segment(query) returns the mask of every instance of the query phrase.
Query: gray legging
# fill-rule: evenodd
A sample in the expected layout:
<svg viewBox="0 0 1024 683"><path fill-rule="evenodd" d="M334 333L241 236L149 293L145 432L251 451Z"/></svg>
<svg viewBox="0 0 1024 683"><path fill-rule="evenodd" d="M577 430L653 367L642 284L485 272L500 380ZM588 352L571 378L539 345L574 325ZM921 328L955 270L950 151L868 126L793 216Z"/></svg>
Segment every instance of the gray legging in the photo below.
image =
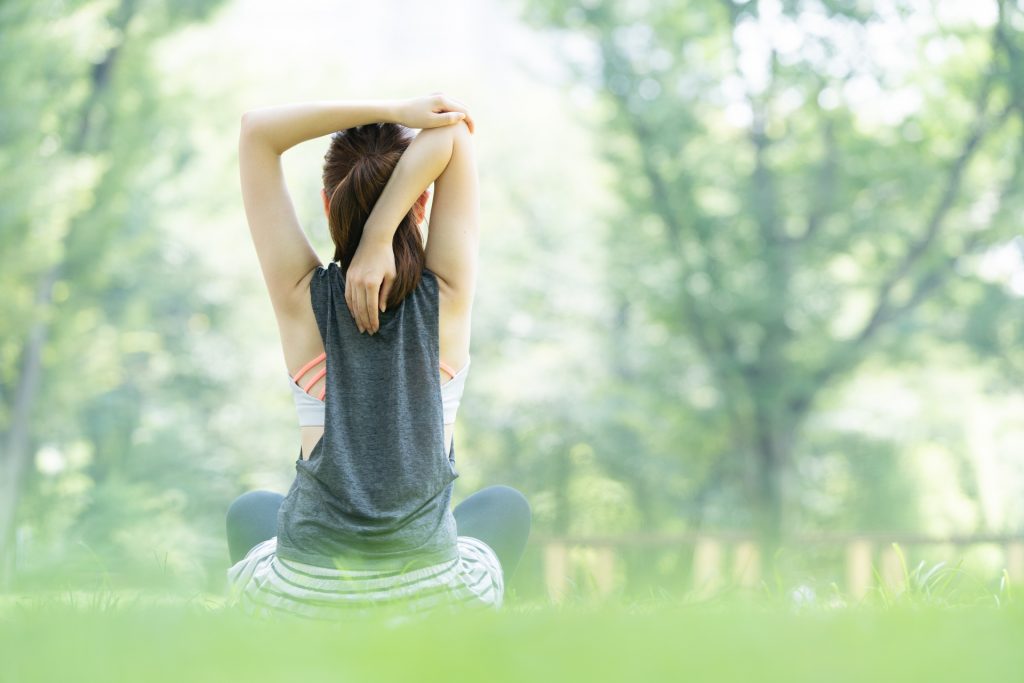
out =
<svg viewBox="0 0 1024 683"><path fill-rule="evenodd" d="M524 551L531 525L531 509L524 495L516 489L505 485L492 485L475 492L456 506L453 511L459 535L480 539L494 549L502 566L506 585L514 574ZM241 495L233 501L227 511L226 522L227 539L231 564L237 563L254 546L276 535L278 510L284 498L280 493L267 490L252 490Z"/></svg>

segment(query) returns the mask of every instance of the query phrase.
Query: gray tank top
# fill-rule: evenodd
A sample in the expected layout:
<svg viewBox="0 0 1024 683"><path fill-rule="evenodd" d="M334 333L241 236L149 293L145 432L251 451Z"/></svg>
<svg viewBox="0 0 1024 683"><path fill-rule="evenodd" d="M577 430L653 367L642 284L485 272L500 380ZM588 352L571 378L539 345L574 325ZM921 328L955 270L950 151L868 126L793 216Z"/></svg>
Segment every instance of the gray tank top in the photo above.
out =
<svg viewBox="0 0 1024 683"><path fill-rule="evenodd" d="M441 388L439 373L439 290L437 276L425 269L416 288L399 304L380 315L380 330L372 336L360 333L344 298L345 281L339 265L333 262L316 270L310 283L312 305L326 353L325 432L306 460L296 459L296 476L278 512L277 552L280 557L322 567L353 569L409 570L456 559L456 525L450 506L455 479L454 450L445 455Z"/></svg>

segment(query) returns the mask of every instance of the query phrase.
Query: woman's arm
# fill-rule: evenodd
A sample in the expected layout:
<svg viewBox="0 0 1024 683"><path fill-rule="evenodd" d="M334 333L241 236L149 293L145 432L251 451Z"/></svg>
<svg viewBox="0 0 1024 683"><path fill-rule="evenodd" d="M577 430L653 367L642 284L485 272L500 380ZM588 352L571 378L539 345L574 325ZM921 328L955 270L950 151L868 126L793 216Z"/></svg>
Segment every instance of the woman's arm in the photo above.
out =
<svg viewBox="0 0 1024 683"><path fill-rule="evenodd" d="M437 275L453 318L461 317L468 326L475 292L479 246L479 186L473 137L465 126L455 125L452 153L448 164L436 181L429 222L429 234L426 246L426 266Z"/></svg>
<svg viewBox="0 0 1024 683"><path fill-rule="evenodd" d="M457 125L423 130L414 138L400 158L366 221L361 239L346 274L346 300L360 330L375 333L379 328L378 310L385 310L389 291L396 275L396 270L392 248L394 235L402 218L407 214L418 197L444 172L451 159L457 131L466 127Z"/></svg>
<svg viewBox="0 0 1024 683"><path fill-rule="evenodd" d="M314 268L322 265L300 225L284 180L280 157L283 152L301 142L353 126L380 121L392 121L399 112L401 103L393 100L363 101L324 101L259 108L244 113L241 119L239 142L239 168L244 207L253 241L273 306L279 319L306 302L297 296L297 284Z"/></svg>
<svg viewBox="0 0 1024 683"><path fill-rule="evenodd" d="M395 100L354 100L350 101L319 101L264 107L245 112L242 117L242 128L255 136L272 151L279 155L288 149L302 142L348 128L378 122L396 122L402 102Z"/></svg>

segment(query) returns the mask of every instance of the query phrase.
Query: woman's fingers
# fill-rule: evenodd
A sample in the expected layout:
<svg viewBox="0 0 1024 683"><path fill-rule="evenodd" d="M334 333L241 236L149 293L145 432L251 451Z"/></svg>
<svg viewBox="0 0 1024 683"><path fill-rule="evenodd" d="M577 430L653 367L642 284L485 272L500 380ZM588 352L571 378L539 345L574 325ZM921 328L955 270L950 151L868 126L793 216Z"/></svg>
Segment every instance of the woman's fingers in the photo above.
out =
<svg viewBox="0 0 1024 683"><path fill-rule="evenodd" d="M367 332L374 335L380 328L380 314L386 310L389 297L397 276L393 263L393 255L390 251L385 255L391 257L390 263L384 263L382 275L377 269L372 268L365 272L358 273L351 267L346 275L344 292L345 300L354 321L360 333Z"/></svg>
<svg viewBox="0 0 1024 683"><path fill-rule="evenodd" d="M469 113L466 105L460 101L452 98L453 110L461 112L465 114L465 120L471 134L475 131L475 125L472 117Z"/></svg>
<svg viewBox="0 0 1024 683"><path fill-rule="evenodd" d="M382 313L386 311L386 307L392 285L393 277L387 276L382 284L378 301L379 309Z"/></svg>
<svg viewBox="0 0 1024 683"><path fill-rule="evenodd" d="M357 283L352 284L353 289L352 300L353 304L352 311L353 318L360 333L364 331L362 319L361 289Z"/></svg>
<svg viewBox="0 0 1024 683"><path fill-rule="evenodd" d="M355 320L360 332L362 332L362 328L360 327L357 312L357 308L355 304L355 293L356 289L349 278L346 278L345 289L345 297L346 303L353 318Z"/></svg>
<svg viewBox="0 0 1024 683"><path fill-rule="evenodd" d="M346 280L345 294L346 302L359 332L362 333L370 329L369 324L369 319L366 308L365 294L366 286L351 279Z"/></svg>
<svg viewBox="0 0 1024 683"><path fill-rule="evenodd" d="M440 101L440 107L443 112L460 112L465 114L465 119L471 133L475 131L475 126L472 117L469 113L467 105L460 100L438 92L433 94L439 97ZM453 124L458 122L458 118L450 122Z"/></svg>
<svg viewBox="0 0 1024 683"><path fill-rule="evenodd" d="M361 332L375 333L379 327L377 319L377 294L378 286L367 283L356 286L355 309L356 324Z"/></svg>
<svg viewBox="0 0 1024 683"><path fill-rule="evenodd" d="M362 332L372 332L373 328L370 327L370 312L368 300L369 296L366 285L359 285L359 323L362 327Z"/></svg>
<svg viewBox="0 0 1024 683"><path fill-rule="evenodd" d="M363 288L363 301L364 307L363 311L364 319L364 328L372 334L376 332L378 328L377 310L377 301L379 284L366 283Z"/></svg>

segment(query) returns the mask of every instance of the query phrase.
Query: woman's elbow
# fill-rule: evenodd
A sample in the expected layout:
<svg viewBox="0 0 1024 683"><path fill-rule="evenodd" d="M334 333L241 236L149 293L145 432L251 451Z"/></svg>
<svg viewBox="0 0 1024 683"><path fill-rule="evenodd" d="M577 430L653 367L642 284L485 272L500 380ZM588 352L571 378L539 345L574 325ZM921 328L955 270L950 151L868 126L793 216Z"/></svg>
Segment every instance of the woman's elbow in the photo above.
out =
<svg viewBox="0 0 1024 683"><path fill-rule="evenodd" d="M240 118L239 129L239 135L240 139L247 138L253 138L259 133L259 115L257 110L248 110L243 112Z"/></svg>

